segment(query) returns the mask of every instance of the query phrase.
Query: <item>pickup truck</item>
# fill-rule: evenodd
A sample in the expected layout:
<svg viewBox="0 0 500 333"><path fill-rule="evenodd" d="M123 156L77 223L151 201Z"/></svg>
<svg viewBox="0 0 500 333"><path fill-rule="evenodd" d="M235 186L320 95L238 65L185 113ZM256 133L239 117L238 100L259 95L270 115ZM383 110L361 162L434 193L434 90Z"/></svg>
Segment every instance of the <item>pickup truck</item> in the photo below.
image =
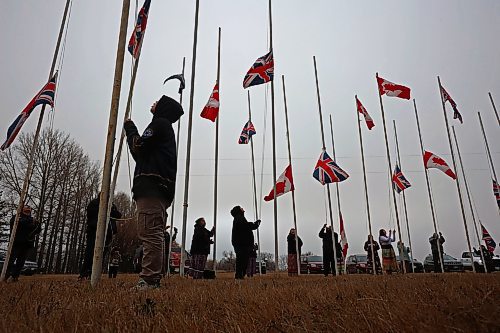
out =
<svg viewBox="0 0 500 333"><path fill-rule="evenodd" d="M473 262L477 273L478 272L484 272L484 267L481 255L479 253L473 252ZM461 261L466 271L467 270L472 270L472 266L470 256L469 257L469 252L465 251L467 252L463 252L461 257ZM493 256L492 261L492 265L491 270L496 271L500 271L500 257L498 256Z"/></svg>

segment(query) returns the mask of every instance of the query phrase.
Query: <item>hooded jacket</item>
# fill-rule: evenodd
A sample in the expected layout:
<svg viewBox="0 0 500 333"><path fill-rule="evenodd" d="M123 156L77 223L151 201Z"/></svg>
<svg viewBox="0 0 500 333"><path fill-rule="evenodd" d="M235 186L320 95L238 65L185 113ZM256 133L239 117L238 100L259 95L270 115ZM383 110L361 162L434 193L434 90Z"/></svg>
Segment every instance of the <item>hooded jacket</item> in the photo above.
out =
<svg viewBox="0 0 500 333"><path fill-rule="evenodd" d="M175 184L177 168L176 140L172 126L184 113L181 105L170 97L162 96L156 105L152 121L143 132L142 137L139 133L133 121L129 120L124 123L124 127L127 137L127 141L136 164L132 191L135 199L143 197L149 197L162 198L170 202L172 201L175 193Z"/></svg>
<svg viewBox="0 0 500 333"><path fill-rule="evenodd" d="M254 245L254 237L253 230L257 229L260 225L260 221L252 222L248 222L244 215L239 206L237 206L231 210L232 217L234 217L232 229L232 236L231 240L234 248L246 248L251 249Z"/></svg>
<svg viewBox="0 0 500 333"><path fill-rule="evenodd" d="M210 245L214 242L210 239L213 235L212 231L208 230L203 226L196 224L194 228L194 232L192 240L190 255L208 255L210 252Z"/></svg>

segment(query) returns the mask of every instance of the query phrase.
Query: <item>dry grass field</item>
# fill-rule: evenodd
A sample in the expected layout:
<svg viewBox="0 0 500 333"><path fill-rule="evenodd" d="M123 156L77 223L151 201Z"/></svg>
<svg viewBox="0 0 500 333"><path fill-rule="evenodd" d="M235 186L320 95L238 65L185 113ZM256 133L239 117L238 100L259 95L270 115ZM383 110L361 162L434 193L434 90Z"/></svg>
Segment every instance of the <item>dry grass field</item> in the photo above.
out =
<svg viewBox="0 0 500 333"><path fill-rule="evenodd" d="M1 284L0 307L1 332L327 332L402 332L500 332L500 274L447 274L443 275L423 274L400 276L342 276L336 277L310 276L290 278L283 274L273 274L237 282L228 274L219 274L216 280L196 281L175 277L162 280L162 288L145 292L130 291L136 280L136 275L122 275L113 281L104 276L98 288L93 291L88 282L78 282L75 276L44 276L22 277L18 283Z"/></svg>

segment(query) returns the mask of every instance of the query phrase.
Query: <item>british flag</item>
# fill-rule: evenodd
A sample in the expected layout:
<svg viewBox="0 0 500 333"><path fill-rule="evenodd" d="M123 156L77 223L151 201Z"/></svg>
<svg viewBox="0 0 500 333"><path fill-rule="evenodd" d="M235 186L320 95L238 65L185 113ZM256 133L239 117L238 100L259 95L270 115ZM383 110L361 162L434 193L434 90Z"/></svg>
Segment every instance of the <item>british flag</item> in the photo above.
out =
<svg viewBox="0 0 500 333"><path fill-rule="evenodd" d="M496 199L499 209L500 207L500 186L494 179L493 181L493 189L494 195Z"/></svg>
<svg viewBox="0 0 500 333"><path fill-rule="evenodd" d="M458 119L462 124L463 122L463 120L461 115L459 111L458 110L456 102L455 102L444 88L444 87L441 86L441 91L443 98L445 104L448 101L452 107L454 111L454 114L453 119Z"/></svg>
<svg viewBox="0 0 500 333"><path fill-rule="evenodd" d="M482 239L486 244L487 248L490 253L493 253L496 247L496 242L494 241L489 233L481 223L482 233Z"/></svg>
<svg viewBox="0 0 500 333"><path fill-rule="evenodd" d="M248 144L252 136L256 134L256 131L254 126L252 122L249 120L244 126L239 138L238 143L241 144Z"/></svg>
<svg viewBox="0 0 500 333"><path fill-rule="evenodd" d="M146 28L148 18L148 14L151 2L151 0L145 0L145 1L138 15L136 25L134 30L129 41L128 48L129 51L134 58L137 59L139 53Z"/></svg>
<svg viewBox="0 0 500 333"><path fill-rule="evenodd" d="M398 165L396 165L392 179L394 188L398 192L396 193L400 193L411 186L410 182L407 180L401 171Z"/></svg>
<svg viewBox="0 0 500 333"><path fill-rule="evenodd" d="M319 181L323 185L328 183L341 182L347 179L350 176L336 164L327 153L325 149L321 154L318 160L313 173L313 177Z"/></svg>
<svg viewBox="0 0 500 333"><path fill-rule="evenodd" d="M52 108L54 105L54 98L55 94L57 77L58 73L56 72L50 80L38 93L29 103L22 111L21 113L9 127L7 133L7 139L0 148L2 150L8 149L20 131L23 125L30 115L36 106L40 105L49 104Z"/></svg>
<svg viewBox="0 0 500 333"><path fill-rule="evenodd" d="M244 77L243 86L245 89L251 86L258 85L272 81L274 76L274 66L273 51L270 51L269 53L257 59Z"/></svg>

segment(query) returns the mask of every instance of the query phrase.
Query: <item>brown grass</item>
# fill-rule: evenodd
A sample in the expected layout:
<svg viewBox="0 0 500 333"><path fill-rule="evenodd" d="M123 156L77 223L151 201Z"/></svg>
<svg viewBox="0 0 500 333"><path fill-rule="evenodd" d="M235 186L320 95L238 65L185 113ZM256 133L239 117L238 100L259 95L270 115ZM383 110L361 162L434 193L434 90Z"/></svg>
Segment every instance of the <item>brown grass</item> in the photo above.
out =
<svg viewBox="0 0 500 333"><path fill-rule="evenodd" d="M194 281L177 277L163 280L161 289L144 292L129 291L138 278L134 275L122 275L114 281L104 276L98 288L94 291L87 282L77 282L75 276L45 276L23 277L18 283L0 284L0 332L236 332L323 332L327 331L428 332L496 332L500 331L500 275L448 274L444 275L424 274L400 276L344 276L338 277L308 276L290 278L282 274L273 274L237 282L232 279L230 274L220 274L215 281Z"/></svg>

